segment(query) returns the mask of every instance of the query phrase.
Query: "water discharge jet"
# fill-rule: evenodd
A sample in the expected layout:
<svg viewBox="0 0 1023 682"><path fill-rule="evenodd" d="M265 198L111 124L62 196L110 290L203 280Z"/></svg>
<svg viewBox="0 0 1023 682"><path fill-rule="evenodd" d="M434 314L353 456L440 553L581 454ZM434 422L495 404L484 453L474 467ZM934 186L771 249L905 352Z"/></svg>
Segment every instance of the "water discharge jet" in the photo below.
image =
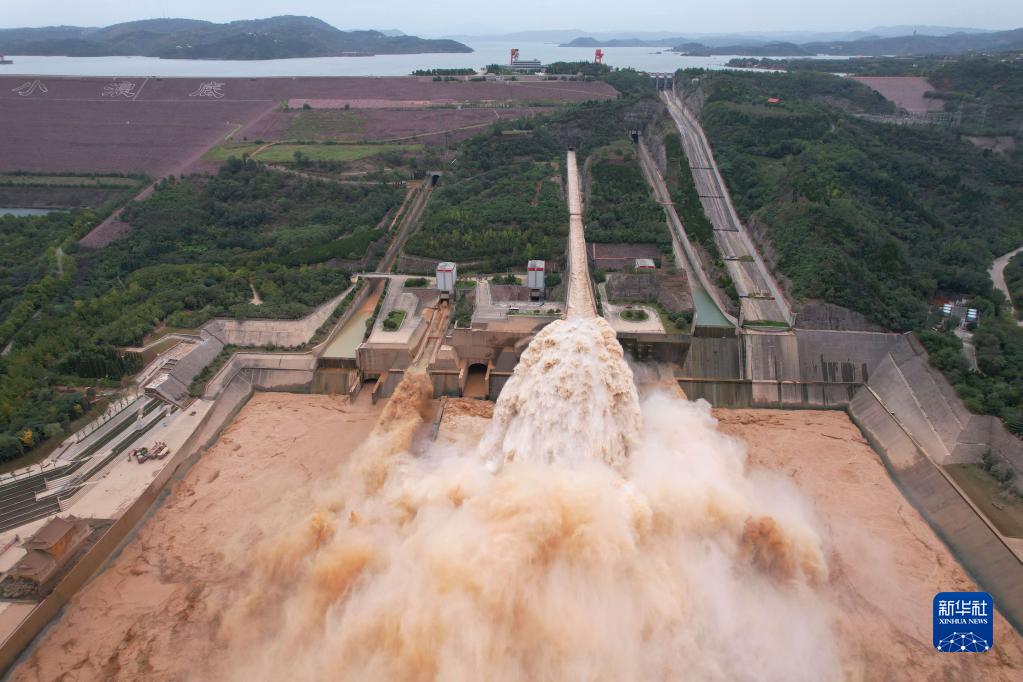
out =
<svg viewBox="0 0 1023 682"><path fill-rule="evenodd" d="M815 521L795 489L786 480L749 478L742 444L719 433L708 409L657 390L641 401L613 331L587 304L588 276L574 261L568 319L550 324L533 340L498 400L491 425L476 447L434 445L417 458L407 453L429 395L424 375L409 371L375 429L318 501L315 514L260 549L257 567L222 620L218 638L228 653L227 674L234 679L579 679L594 680L701 679L837 680L841 674L826 607L813 587L828 577L824 548Z"/></svg>

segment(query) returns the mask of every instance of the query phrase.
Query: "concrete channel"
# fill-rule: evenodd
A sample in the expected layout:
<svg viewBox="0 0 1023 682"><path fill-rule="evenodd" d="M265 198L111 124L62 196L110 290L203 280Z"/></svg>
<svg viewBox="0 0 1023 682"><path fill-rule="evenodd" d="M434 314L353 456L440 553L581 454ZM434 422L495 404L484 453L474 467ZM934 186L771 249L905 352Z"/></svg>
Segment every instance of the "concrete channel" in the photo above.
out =
<svg viewBox="0 0 1023 682"><path fill-rule="evenodd" d="M638 149L641 169L654 195L655 200L662 205L671 237L675 259L687 272L695 309L695 323L697 327L737 327L738 320L724 312L725 308L702 265L699 257L676 210L668 189L641 137L635 142Z"/></svg>
<svg viewBox="0 0 1023 682"><path fill-rule="evenodd" d="M714 236L741 299L741 322L745 325L749 323L783 323L790 327L794 325L794 315L778 285L735 210L732 200L718 168L708 141L696 117L678 99L673 91L662 91L662 97L679 131L685 152L702 205L714 228Z"/></svg>

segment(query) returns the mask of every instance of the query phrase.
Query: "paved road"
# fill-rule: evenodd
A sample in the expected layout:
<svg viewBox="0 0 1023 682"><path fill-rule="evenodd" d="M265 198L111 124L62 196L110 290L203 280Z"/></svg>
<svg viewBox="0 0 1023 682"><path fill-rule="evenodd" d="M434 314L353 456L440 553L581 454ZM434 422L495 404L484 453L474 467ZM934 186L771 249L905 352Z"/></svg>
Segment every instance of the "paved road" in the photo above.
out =
<svg viewBox="0 0 1023 682"><path fill-rule="evenodd" d="M608 298L606 290L606 283L598 284L598 295L602 303L602 310L603 316L616 332L664 333L665 330L658 312L651 307L639 303L622 305L611 303ZM648 316L646 320L640 321L631 321L624 319L621 315L626 309L641 310L645 311Z"/></svg>
<svg viewBox="0 0 1023 682"><path fill-rule="evenodd" d="M1016 255L1023 252L1023 246L996 259L993 263L989 271L995 287L1003 292L1010 304L1010 308L1014 317L1017 313L1015 303L1012 299L1004 277L1004 270L1010 260ZM1023 327L1023 321L1018 321L1019 326Z"/></svg>
<svg viewBox="0 0 1023 682"><path fill-rule="evenodd" d="M696 119L669 93L664 93L664 99L680 133L701 203L714 228L716 242L741 299L742 316L743 322L772 321L793 324L793 315L778 286L737 215L706 138Z"/></svg>

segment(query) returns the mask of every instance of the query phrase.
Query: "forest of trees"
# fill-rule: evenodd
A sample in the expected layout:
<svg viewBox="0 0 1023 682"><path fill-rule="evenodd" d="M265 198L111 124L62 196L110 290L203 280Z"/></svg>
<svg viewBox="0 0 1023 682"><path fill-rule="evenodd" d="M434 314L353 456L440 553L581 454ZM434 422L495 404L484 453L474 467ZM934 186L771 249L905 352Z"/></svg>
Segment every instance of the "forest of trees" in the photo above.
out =
<svg viewBox="0 0 1023 682"><path fill-rule="evenodd" d="M486 272L525 266L527 261L534 258L554 260L563 250L568 230L565 205L556 182L558 171L548 163L530 162L508 163L480 175L444 185L432 198L421 229L411 237L406 247L408 252L429 257L465 261L481 261L480 268Z"/></svg>
<svg viewBox="0 0 1023 682"><path fill-rule="evenodd" d="M139 344L158 326L195 328L213 317L299 318L349 285L348 272L328 267L289 267L285 263L293 253L340 236L372 229L401 202L402 192L390 187L340 185L267 170L251 162L231 161L215 177L194 177L161 183L150 199L126 207L122 218L132 226L128 235L94 252L78 251L76 242L99 217L83 212L0 220L1 248L0 283L15 301L0 325L3 342L12 341L10 353L0 358L0 459L15 457L39 443L44 433L59 434L89 406L82 393L87 386L116 385L124 376L139 370L139 357L118 349ZM63 244L62 274L56 271L54 251ZM252 304L254 288L263 303Z"/></svg>
<svg viewBox="0 0 1023 682"><path fill-rule="evenodd" d="M1014 136L1023 142L1023 109L1018 105L1023 98L1023 54L1006 54L995 56L978 54L954 58L936 56L928 57L868 57L843 60L811 59L737 59L735 65L796 71L837 72L868 76L919 76L927 78L934 88L927 96L943 101L945 112L961 112L959 134Z"/></svg>
<svg viewBox="0 0 1023 682"><path fill-rule="evenodd" d="M857 102L862 111L871 111L876 93L854 82L816 73L774 74L719 72L700 76L706 99L701 118L742 219L754 217L767 224L773 245L779 252L778 268L789 280L796 299L820 299L859 311L892 330L916 329L925 320L928 301L942 291L994 299L987 271L993 258L1023 242L1023 155L987 154L940 127L895 126L865 121L825 102L841 91L845 102ZM768 96L782 97L783 106L767 105Z"/></svg>
<svg viewBox="0 0 1023 682"><path fill-rule="evenodd" d="M1023 331L1010 316L1003 294L994 288L988 270L993 260L1023 243L1023 152L994 153L975 147L951 129L932 126L900 126L871 122L854 116L858 112L877 113L876 93L854 82L818 73L775 74L719 72L698 74L705 99L702 121L742 218L762 221L778 254L777 268L788 278L796 299L819 299L854 309L892 330L915 330L971 411L1000 415L1010 428L1023 433ZM959 338L935 326L931 299L965 297L982 313L974 334L979 372L969 370ZM1014 262L1005 274L1019 288L1023 266ZM781 97L782 105L768 105L767 97Z"/></svg>
<svg viewBox="0 0 1023 682"><path fill-rule="evenodd" d="M606 77L618 79L631 94L618 100L587 102L543 117L499 123L483 134L462 142L456 162L429 203L421 229L408 240L406 252L420 256L476 262L479 269L490 272L522 267L532 257L562 263L568 229L566 209L560 187L566 149L576 147L580 163L598 148L626 139L630 128L639 128L651 121L658 108L649 79L631 71L607 72ZM668 236L661 217L662 231Z"/></svg>
<svg viewBox="0 0 1023 682"><path fill-rule="evenodd" d="M586 241L601 243L653 243L670 250L671 237L666 224L663 208L654 201L648 185L641 172L634 151L629 147L621 147L605 152L590 167L591 184L586 211Z"/></svg>
<svg viewBox="0 0 1023 682"><path fill-rule="evenodd" d="M677 211L685 227L686 235L705 249L715 261L720 261L721 257L714 236L714 228L703 209L680 137L676 131L665 135L664 141L667 170L665 180Z"/></svg>
<svg viewBox="0 0 1023 682"><path fill-rule="evenodd" d="M918 332L918 336L929 352L930 362L941 370L971 411L1001 416L1008 429L1023 437L1023 332L1013 319L995 312L989 316L984 316L974 332L974 337L979 371L971 371L963 354L962 341L950 332L927 329Z"/></svg>

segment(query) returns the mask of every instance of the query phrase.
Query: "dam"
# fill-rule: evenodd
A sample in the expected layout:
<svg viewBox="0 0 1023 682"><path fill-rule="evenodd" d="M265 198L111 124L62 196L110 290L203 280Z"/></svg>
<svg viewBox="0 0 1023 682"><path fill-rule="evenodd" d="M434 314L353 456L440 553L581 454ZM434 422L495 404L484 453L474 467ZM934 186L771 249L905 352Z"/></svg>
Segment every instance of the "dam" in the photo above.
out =
<svg viewBox="0 0 1023 682"><path fill-rule="evenodd" d="M341 670L346 678L413 679L425 666L440 676L483 674L508 679L567 676L569 670L610 671L614 679L648 679L668 671L731 680L755 668L772 679L839 679L844 666L871 658L856 635L884 604L829 621L842 602L866 599L854 581L867 569L856 541L837 535L838 556L825 554L823 530L851 518L867 529L871 516L845 505L820 524L809 507L824 509L837 491L882 497L885 515L909 498L909 530L895 539L880 530L873 539L892 553L922 544L927 559L940 555L944 571L933 579L969 587L973 578L995 595L1001 615L1018 622L1019 557L941 473L940 463L973 457L985 439L999 445L991 426L962 411L937 382L912 336L807 329L731 332L693 325L687 333L618 332L597 312L600 299L579 246L584 238L581 220L570 220L568 285L561 300L497 302L481 281L447 293L403 275L365 275L305 328L330 327L283 352L237 351L205 385L206 414L185 453L195 464L129 549L88 587L15 672L14 679L44 679L55 661L97 672L112 658L131 676L141 655L153 669L197 679L313 678ZM794 465L804 472L839 446L840 461L861 461L858 484L829 476L814 505L805 504L793 484L748 473L746 449L717 430L749 425L754 407L798 408L812 426L800 435L814 444ZM193 345L205 357L266 329L249 321L206 326ZM121 592L123 579L134 585L121 607L146 614L147 635L110 635L110 595ZM190 384L197 357L179 360L151 394ZM745 617L694 628L692 613L731 613L736 603ZM877 659L892 680L922 663L899 661L889 652ZM459 398L479 374L495 404ZM470 291L475 309L467 324L447 321ZM921 587L891 567L887 577L918 598ZM1005 638L1005 657L1023 661L1023 650L1012 633ZM156 574L143 547L158 547L165 560ZM998 672L990 658L969 663L974 674ZM693 673L702 642L717 652ZM780 613L786 618L784 631L760 626ZM749 431L751 450L775 435ZM912 636L885 619L892 636L909 643ZM643 363L658 369L656 382L641 377ZM192 506L211 516L200 532ZM163 633L182 631L171 650ZM899 555L922 572L920 557ZM800 412L777 413L794 425ZM860 426L850 428L841 408Z"/></svg>

